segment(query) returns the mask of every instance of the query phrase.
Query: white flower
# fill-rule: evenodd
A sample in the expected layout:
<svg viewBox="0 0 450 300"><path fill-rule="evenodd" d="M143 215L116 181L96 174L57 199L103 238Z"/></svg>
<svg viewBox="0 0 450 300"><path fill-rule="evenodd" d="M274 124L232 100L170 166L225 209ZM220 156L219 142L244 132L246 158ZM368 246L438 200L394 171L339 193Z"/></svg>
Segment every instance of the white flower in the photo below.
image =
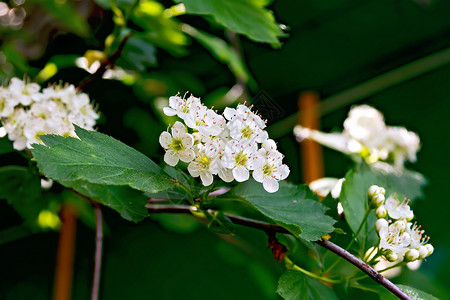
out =
<svg viewBox="0 0 450 300"><path fill-rule="evenodd" d="M181 122L177 121L172 127L171 130L172 134L166 131L162 132L160 136L159 141L161 145L166 151L164 158L164 160L167 164L171 166L175 166L180 160L184 162L189 162L193 160L195 155L192 148L194 144L194 139L191 134L187 133L187 129Z"/></svg>
<svg viewBox="0 0 450 300"><path fill-rule="evenodd" d="M369 147L374 147L378 146L383 137L384 132L386 125L385 126L383 115L377 110L367 105L361 105L359 106L354 106L350 111L348 117L344 122L344 133L349 135L352 138L356 140Z"/></svg>
<svg viewBox="0 0 450 300"><path fill-rule="evenodd" d="M264 161L264 159L261 155L257 155L257 146L256 142L249 141L243 142L239 142L235 140L230 140L232 141L228 141L225 147L224 154L221 160L223 167L227 168L232 170L233 175L237 182L242 182L248 180L250 175L249 171L261 166Z"/></svg>
<svg viewBox="0 0 450 300"><path fill-rule="evenodd" d="M406 227L406 232L410 235L411 239L410 247L414 249L417 249L424 245L429 241L429 237L425 235L424 234L425 231L421 229L421 226L416 223L408 223Z"/></svg>
<svg viewBox="0 0 450 300"><path fill-rule="evenodd" d="M12 97L16 99L21 105L27 106L34 102L40 101L40 86L35 83L27 83L17 78L12 78L9 85L9 91Z"/></svg>
<svg viewBox="0 0 450 300"><path fill-rule="evenodd" d="M0 88L0 118L9 116L13 113L14 109L19 103L16 98L14 98L7 88L1 87Z"/></svg>
<svg viewBox="0 0 450 300"><path fill-rule="evenodd" d="M179 117L184 120L187 114L194 108L198 108L201 104L200 99L195 97L191 95L188 99L181 98L181 97L177 95L178 96L173 96L169 98L169 106L171 107L164 107L163 110L165 114L169 116L173 116L177 115Z"/></svg>
<svg viewBox="0 0 450 300"><path fill-rule="evenodd" d="M395 198L391 195L392 196L389 196L384 205L387 210L389 216L393 219L404 219L408 220L412 219L414 215L413 212L408 204L409 200L406 200L402 202Z"/></svg>
<svg viewBox="0 0 450 300"><path fill-rule="evenodd" d="M406 232L404 230L403 226L399 223L395 222L395 223L388 226L389 227L382 226L379 231L380 243L381 248L388 250L391 250L395 253L399 253L403 251L409 244L411 239L410 235Z"/></svg>
<svg viewBox="0 0 450 300"><path fill-rule="evenodd" d="M414 132L410 131L403 127L387 127L385 144L392 157L393 157L394 165L401 167L403 166L405 161L409 161L414 162L417 160L417 153L420 148L420 139L418 135Z"/></svg>
<svg viewBox="0 0 450 300"><path fill-rule="evenodd" d="M247 107L243 105L239 105L236 110L230 109L225 109L224 115L229 121L227 127L230 132L230 136L234 139L239 141L244 140L254 140L257 142L261 143L268 139L268 135L266 131L263 130L266 126L264 121L259 116L255 114Z"/></svg>
<svg viewBox="0 0 450 300"><path fill-rule="evenodd" d="M377 220L375 224L375 228L378 233L383 227L389 228L387 227L389 226L388 222L384 219L381 218Z"/></svg>
<svg viewBox="0 0 450 300"><path fill-rule="evenodd" d="M213 183L213 175L217 174L221 169L218 147L213 142L205 144L200 144L196 145L195 150L195 158L188 166L188 170L192 177L199 177L205 187Z"/></svg>
<svg viewBox="0 0 450 300"><path fill-rule="evenodd" d="M206 137L211 136L217 136L225 129L226 122L223 116L219 115L211 109L209 109L202 105L198 105L190 109L189 113L186 114L184 119L187 126L191 128L199 131L202 135Z"/></svg>
<svg viewBox="0 0 450 300"><path fill-rule="evenodd" d="M284 179L288 176L290 171L288 167L282 163L282 154L277 151L270 153L270 155L266 155L265 150L261 149L258 152L263 154L259 154L265 158L263 163L253 171L253 178L257 181L263 183L263 187L267 192L272 193L277 191L279 187L278 181Z"/></svg>

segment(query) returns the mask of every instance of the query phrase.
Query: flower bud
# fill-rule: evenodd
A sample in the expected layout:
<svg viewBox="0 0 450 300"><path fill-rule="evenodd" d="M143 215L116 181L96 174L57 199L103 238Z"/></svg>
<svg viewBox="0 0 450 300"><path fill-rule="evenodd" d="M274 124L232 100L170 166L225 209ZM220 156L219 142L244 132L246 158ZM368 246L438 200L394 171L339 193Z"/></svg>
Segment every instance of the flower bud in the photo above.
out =
<svg viewBox="0 0 450 300"><path fill-rule="evenodd" d="M385 195L386 191L383 187L379 187L378 191L378 195L379 194Z"/></svg>
<svg viewBox="0 0 450 300"><path fill-rule="evenodd" d="M428 251L427 247L423 246L420 246L418 250L419 254L419 259L422 259L428 256Z"/></svg>
<svg viewBox="0 0 450 300"><path fill-rule="evenodd" d="M427 248L428 252L427 256L431 255L434 251L434 247L430 244L426 244L425 247Z"/></svg>
<svg viewBox="0 0 450 300"><path fill-rule="evenodd" d="M407 251L406 250L405 256L405 260L409 262L411 262L417 260L419 257L419 251L415 249L411 249Z"/></svg>
<svg viewBox="0 0 450 300"><path fill-rule="evenodd" d="M376 185L373 185L369 187L368 193L369 199L370 199L377 194L378 194L378 191L380 187Z"/></svg>
<svg viewBox="0 0 450 300"><path fill-rule="evenodd" d="M414 218L414 214L412 210L411 209L408 213L406 220L409 222L410 221Z"/></svg>
<svg viewBox="0 0 450 300"><path fill-rule="evenodd" d="M375 224L375 228L378 233L383 227L388 227L388 223L386 219L381 218L377 220Z"/></svg>
<svg viewBox="0 0 450 300"><path fill-rule="evenodd" d="M376 209L375 213L378 219L385 218L387 215L387 209L382 205Z"/></svg>
<svg viewBox="0 0 450 300"><path fill-rule="evenodd" d="M384 255L386 259L390 262L396 262L394 261L398 260L398 255L391 250L388 250Z"/></svg>
<svg viewBox="0 0 450 300"><path fill-rule="evenodd" d="M383 205L383 204L385 200L385 196L382 194L377 194L372 197L371 202L374 207L378 207L382 205Z"/></svg>

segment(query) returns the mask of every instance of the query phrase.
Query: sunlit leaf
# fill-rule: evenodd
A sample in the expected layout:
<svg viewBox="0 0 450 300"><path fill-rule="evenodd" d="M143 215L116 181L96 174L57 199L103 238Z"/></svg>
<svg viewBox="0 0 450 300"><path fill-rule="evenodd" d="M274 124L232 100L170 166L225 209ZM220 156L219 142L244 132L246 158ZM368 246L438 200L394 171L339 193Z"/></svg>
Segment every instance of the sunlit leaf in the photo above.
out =
<svg viewBox="0 0 450 300"><path fill-rule="evenodd" d="M323 236L333 231L335 220L324 214L328 209L317 201L317 197L304 185L294 185L281 181L279 190L274 193L269 193L264 190L263 185L251 179L246 182L240 184L235 188L231 190L233 194L240 197L253 206L263 214L286 228L296 236L309 241L319 240Z"/></svg>
<svg viewBox="0 0 450 300"><path fill-rule="evenodd" d="M284 33L276 22L271 12L263 7L268 1L246 0L228 0L220 1L198 0L174 0L177 2L182 2L186 6L186 10L188 14L209 15L213 16L215 20L226 28L238 33L243 34L255 41L269 43L279 43L279 38L284 36Z"/></svg>
<svg viewBox="0 0 450 300"><path fill-rule="evenodd" d="M45 145L34 145L34 149L31 150L40 170L49 178L60 181L85 181L96 184L115 185L127 185L135 189L151 193L155 193L171 188L174 184L163 170L146 156L117 140L106 135L93 131L89 131L76 127L76 133L80 139L55 135L47 135L41 137Z"/></svg>
<svg viewBox="0 0 450 300"><path fill-rule="evenodd" d="M408 286L400 284L396 285L413 299L432 300L437 300L439 299L435 297L418 289ZM380 300L394 300L399 298L397 297L389 291L383 287L378 287Z"/></svg>

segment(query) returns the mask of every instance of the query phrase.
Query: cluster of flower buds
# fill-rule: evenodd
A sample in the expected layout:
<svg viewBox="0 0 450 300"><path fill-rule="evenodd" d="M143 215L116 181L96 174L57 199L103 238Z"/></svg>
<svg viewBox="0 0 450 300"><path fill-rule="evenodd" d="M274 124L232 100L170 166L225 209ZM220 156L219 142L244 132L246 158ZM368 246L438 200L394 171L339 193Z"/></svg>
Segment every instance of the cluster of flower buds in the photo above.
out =
<svg viewBox="0 0 450 300"><path fill-rule="evenodd" d="M378 219L375 224L375 228L379 236L380 240L379 245L383 254L387 260L392 262L401 259L409 262L424 258L432 254L434 250L433 246L428 243L429 237L425 235L419 224L410 222L414 218L414 214L409 205L409 200L405 198L403 201L398 200L395 194L385 199L385 188L374 185L368 189L368 195L372 206L376 208L375 213Z"/></svg>
<svg viewBox="0 0 450 300"><path fill-rule="evenodd" d="M217 175L226 182L236 181L241 182L248 180L251 172L254 179L263 184L265 190L272 193L277 191L279 187L278 181L285 179L291 170L282 162L283 156L277 149L275 142L269 138L265 129L265 121L248 107L244 105L238 105L236 109L230 108L225 109L223 116L218 114L213 109L209 109L201 103L200 99L193 96L187 98L177 95L169 98L169 107L164 107L164 113L169 116L177 116L182 119L184 123L177 121L171 128L171 132L165 130L160 136L159 142L166 152L163 160L169 165L175 166L180 160L189 164L188 170L192 177L199 177L205 187L213 183L213 175ZM191 129L189 133L187 127Z"/></svg>
<svg viewBox="0 0 450 300"><path fill-rule="evenodd" d="M318 131L309 129L298 125L294 129L294 133L299 141L308 138L347 154L358 154L364 158L369 163L373 163L378 161L387 162L397 168L403 168L405 161L416 162L416 154L420 148L420 140L417 134L408 130L404 127L390 126L385 125L383 114L374 108L367 105L353 106L344 122L344 129L342 133L325 133Z"/></svg>
<svg viewBox="0 0 450 300"><path fill-rule="evenodd" d="M56 134L66 136L76 136L73 124L89 130L93 129L99 116L91 103L88 95L77 91L73 85L54 85L42 90L38 84L26 82L16 78L12 78L7 86L0 87L0 117L4 132L13 143L14 149L19 150L29 149L33 143L43 143L38 135L51 134Z"/></svg>

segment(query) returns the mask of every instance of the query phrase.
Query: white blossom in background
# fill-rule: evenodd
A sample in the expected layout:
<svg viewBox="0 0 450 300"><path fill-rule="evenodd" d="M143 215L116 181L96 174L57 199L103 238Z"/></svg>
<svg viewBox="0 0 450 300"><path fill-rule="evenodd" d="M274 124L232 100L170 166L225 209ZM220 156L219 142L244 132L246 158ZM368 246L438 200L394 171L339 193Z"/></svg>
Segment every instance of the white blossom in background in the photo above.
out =
<svg viewBox="0 0 450 300"><path fill-rule="evenodd" d="M373 164L379 162L385 162L390 164L397 170L402 170L406 161L415 162L417 153L420 148L420 140L417 134L408 130L404 127L390 126L385 124L383 115L376 109L367 105L353 106L343 124L344 128L343 132L326 133L314 130L297 125L294 129L294 133L300 143L303 139L311 139L326 146L349 155L356 154L364 158L368 164Z"/></svg>
<svg viewBox="0 0 450 300"><path fill-rule="evenodd" d="M43 143L38 135L51 134L56 134L66 136L76 136L73 124L89 130L93 130L99 116L91 103L88 95L80 92L72 85L55 85L45 88L41 93L41 88L38 84L26 82L16 78L12 78L8 86L4 86L0 88L0 114L2 125L9 138L13 143L14 149L19 150L30 149L33 143Z"/></svg>
<svg viewBox="0 0 450 300"><path fill-rule="evenodd" d="M283 155L277 151L276 143L268 138L268 134L264 129L266 125L264 120L245 105L239 105L235 108L226 108L222 116L212 109L208 108L201 103L200 99L191 95L187 98L177 95L169 98L169 106L162 109L167 116L177 116L182 119L188 130L183 132L192 136L192 147L195 157L190 161L176 158L175 152L167 153L173 150L170 146L172 137L168 132L160 134L164 141L159 143L166 149L165 162L173 166L180 160L189 162L188 170L192 177L200 177L203 185L207 186L213 183L214 175L219 176L223 181L228 182L235 180L241 182L248 180L252 176L257 181L262 183L265 190L272 193L277 191L279 187L278 181L285 179L289 174L289 168L282 163Z"/></svg>
<svg viewBox="0 0 450 300"><path fill-rule="evenodd" d="M410 262L426 258L431 255L434 250L433 246L429 243L429 237L424 234L424 230L416 223L409 222L414 218L414 214L409 205L409 200L405 198L403 201L398 200L396 195L390 195L386 200L380 201L373 201L382 195L384 200L385 188L374 185L368 189L368 194L371 205L377 207L376 211L376 215L378 219L374 225L379 237L379 248L385 259L391 262L399 260L398 262L405 261ZM381 209L385 213L380 213Z"/></svg>

